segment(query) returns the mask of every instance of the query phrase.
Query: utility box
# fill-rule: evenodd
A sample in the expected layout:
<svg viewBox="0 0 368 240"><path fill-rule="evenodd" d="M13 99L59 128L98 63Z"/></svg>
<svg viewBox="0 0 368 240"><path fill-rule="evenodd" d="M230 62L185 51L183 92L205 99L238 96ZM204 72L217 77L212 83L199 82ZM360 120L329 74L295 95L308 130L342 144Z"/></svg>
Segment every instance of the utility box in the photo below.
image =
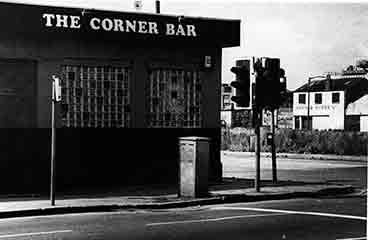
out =
<svg viewBox="0 0 368 240"><path fill-rule="evenodd" d="M183 137L179 139L180 156L179 173L179 196L184 197L202 197L208 195L208 175L209 169L210 147L210 139L202 137Z"/></svg>

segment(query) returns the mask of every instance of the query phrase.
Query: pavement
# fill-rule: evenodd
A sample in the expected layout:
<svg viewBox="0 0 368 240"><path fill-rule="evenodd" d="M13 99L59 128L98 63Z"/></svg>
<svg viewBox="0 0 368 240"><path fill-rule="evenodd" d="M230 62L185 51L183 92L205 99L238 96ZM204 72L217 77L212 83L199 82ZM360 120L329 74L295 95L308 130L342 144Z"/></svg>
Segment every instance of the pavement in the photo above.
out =
<svg viewBox="0 0 368 240"><path fill-rule="evenodd" d="M93 193L87 191L84 193L77 190L61 193L56 192L56 202L55 206L51 206L51 202L47 196L32 195L16 196L0 196L0 218L7 218L46 215L91 212L100 212L136 209L161 209L199 206L213 204L274 200L296 198L322 197L352 194L356 196L364 194L355 192L354 187L347 185L331 184L324 182L309 182L281 181L275 184L270 181L261 181L261 192L256 192L254 188L254 183L252 179L224 178L221 183L214 184L210 184L208 196L195 198L179 197L177 193L178 189L177 186L169 185L158 185L136 186L103 190L94 189Z"/></svg>

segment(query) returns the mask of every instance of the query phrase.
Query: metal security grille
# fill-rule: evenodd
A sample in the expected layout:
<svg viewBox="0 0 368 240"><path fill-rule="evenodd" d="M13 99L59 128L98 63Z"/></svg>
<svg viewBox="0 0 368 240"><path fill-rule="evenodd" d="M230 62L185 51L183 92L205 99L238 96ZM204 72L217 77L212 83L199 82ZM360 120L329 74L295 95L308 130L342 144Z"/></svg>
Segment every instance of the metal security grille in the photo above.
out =
<svg viewBox="0 0 368 240"><path fill-rule="evenodd" d="M170 69L151 69L149 76L149 93L148 100L149 112L147 117L148 127L159 128L163 127L168 128L198 128L202 126L201 93L201 85L200 72L196 70Z"/></svg>
<svg viewBox="0 0 368 240"><path fill-rule="evenodd" d="M66 65L62 67L62 106L63 110L62 123L64 127L99 127L103 128L120 127L130 127L130 89L131 69L128 67L102 66L96 66Z"/></svg>

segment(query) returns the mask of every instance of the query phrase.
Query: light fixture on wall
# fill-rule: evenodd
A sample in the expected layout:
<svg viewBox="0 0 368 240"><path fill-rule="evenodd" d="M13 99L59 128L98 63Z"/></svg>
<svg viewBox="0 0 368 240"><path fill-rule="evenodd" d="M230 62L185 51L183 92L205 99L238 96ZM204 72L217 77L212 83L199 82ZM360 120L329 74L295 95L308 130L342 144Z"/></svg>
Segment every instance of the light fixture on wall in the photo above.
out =
<svg viewBox="0 0 368 240"><path fill-rule="evenodd" d="M137 10L141 10L143 5L142 0L135 0L134 3L134 8Z"/></svg>

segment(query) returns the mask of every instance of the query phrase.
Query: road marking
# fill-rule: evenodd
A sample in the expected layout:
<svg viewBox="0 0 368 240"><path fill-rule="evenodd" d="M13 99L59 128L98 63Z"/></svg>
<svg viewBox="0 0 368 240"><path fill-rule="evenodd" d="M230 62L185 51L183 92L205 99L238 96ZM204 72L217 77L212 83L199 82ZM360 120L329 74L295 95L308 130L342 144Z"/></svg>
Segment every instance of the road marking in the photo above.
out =
<svg viewBox="0 0 368 240"><path fill-rule="evenodd" d="M289 215L285 213L278 213L276 214L267 214L249 215L231 216L227 217L217 218L204 219L190 220L176 221L166 222L162 222L152 223L146 224L146 226L150 226L169 225L178 224L193 223L208 222L223 221L227 220L245 218L262 217L266 216L270 216Z"/></svg>
<svg viewBox="0 0 368 240"><path fill-rule="evenodd" d="M210 209L219 210L242 210L253 211L268 212L281 213L292 214L307 215L320 216L331 217L342 218L351 219L362 220L367 221L367 217L355 216L350 215L334 214L329 213L313 212L296 211L286 210L268 209L258 208L238 207L214 207Z"/></svg>
<svg viewBox="0 0 368 240"><path fill-rule="evenodd" d="M12 234L4 235L0 235L0 238L5 238L22 237L27 236L44 235L60 233L68 233L73 231L71 230L59 230L57 231L40 232L26 233Z"/></svg>
<svg viewBox="0 0 368 240"><path fill-rule="evenodd" d="M360 237L358 238L350 238L336 239L337 240L365 240L368 238L366 237Z"/></svg>

